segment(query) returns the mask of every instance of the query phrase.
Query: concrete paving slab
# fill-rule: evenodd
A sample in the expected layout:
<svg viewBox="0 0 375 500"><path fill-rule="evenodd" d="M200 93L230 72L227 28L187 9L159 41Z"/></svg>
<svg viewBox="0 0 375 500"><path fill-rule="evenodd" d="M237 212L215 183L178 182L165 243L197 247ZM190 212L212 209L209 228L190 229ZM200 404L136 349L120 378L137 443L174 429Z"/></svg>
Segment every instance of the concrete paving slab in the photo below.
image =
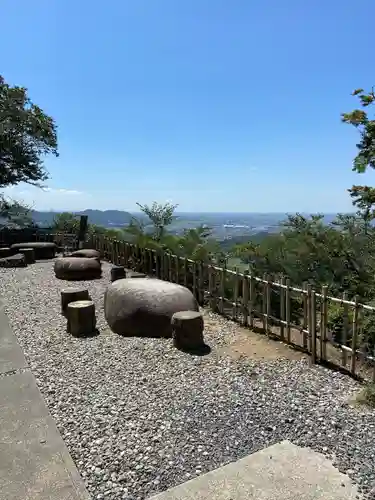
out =
<svg viewBox="0 0 375 500"><path fill-rule="evenodd" d="M3 312L4 305L0 299L0 375L13 371L27 368L27 364L22 350L9 326L8 320Z"/></svg>
<svg viewBox="0 0 375 500"><path fill-rule="evenodd" d="M91 500L89 495L71 457L45 404L34 377L24 361L22 352L14 335L9 328L5 315L0 310L0 357L3 373L0 377L0 500Z"/></svg>
<svg viewBox="0 0 375 500"><path fill-rule="evenodd" d="M357 500L363 498L348 477L340 473L324 456L306 448L299 448L286 440L249 456L198 477L162 493L152 497L152 500L256 500Z"/></svg>

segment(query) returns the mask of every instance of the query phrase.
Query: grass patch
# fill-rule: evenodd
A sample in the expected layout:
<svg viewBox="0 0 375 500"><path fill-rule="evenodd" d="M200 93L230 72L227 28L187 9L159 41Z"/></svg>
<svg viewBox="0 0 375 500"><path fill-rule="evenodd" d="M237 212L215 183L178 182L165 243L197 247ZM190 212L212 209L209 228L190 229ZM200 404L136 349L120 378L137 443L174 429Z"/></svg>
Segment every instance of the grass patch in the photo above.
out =
<svg viewBox="0 0 375 500"><path fill-rule="evenodd" d="M375 383L369 383L359 392L356 398L356 403L358 404L370 406L370 407L375 408Z"/></svg>

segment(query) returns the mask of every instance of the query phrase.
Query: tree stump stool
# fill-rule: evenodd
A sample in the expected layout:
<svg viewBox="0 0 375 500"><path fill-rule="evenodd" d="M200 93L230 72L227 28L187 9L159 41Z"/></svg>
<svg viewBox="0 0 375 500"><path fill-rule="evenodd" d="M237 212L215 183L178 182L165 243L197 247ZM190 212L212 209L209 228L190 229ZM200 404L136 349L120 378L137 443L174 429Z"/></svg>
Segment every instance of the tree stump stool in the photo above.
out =
<svg viewBox="0 0 375 500"><path fill-rule="evenodd" d="M201 313L197 311L179 311L181 312L174 313L171 320L173 343L176 348L183 350L198 350L205 346L203 336L204 324L203 317Z"/></svg>
<svg viewBox="0 0 375 500"><path fill-rule="evenodd" d="M80 300L68 304L67 309L67 332L74 336L88 336L93 334L96 328L95 305L93 301L87 300Z"/></svg>
<svg viewBox="0 0 375 500"><path fill-rule="evenodd" d="M4 247L2 248L0 248L0 258L5 258L11 256L13 253L11 249L12 248Z"/></svg>
<svg viewBox="0 0 375 500"><path fill-rule="evenodd" d="M31 264L35 263L35 250L32 248L20 248L18 251L18 253L22 254L25 256L25 260L27 264Z"/></svg>
<svg viewBox="0 0 375 500"><path fill-rule="evenodd" d="M119 279L127 278L126 277L126 272L124 267L120 266L112 266L111 271L111 282L113 282Z"/></svg>
<svg viewBox="0 0 375 500"><path fill-rule="evenodd" d="M61 290L61 312L65 317L67 306L72 302L86 300L90 300L89 294L87 289L73 288L65 289Z"/></svg>

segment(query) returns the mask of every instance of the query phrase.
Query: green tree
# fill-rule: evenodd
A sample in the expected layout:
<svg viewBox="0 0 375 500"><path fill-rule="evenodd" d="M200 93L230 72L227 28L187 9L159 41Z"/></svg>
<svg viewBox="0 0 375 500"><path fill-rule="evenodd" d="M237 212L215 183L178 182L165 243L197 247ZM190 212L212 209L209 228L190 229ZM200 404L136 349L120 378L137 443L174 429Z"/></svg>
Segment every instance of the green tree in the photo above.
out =
<svg viewBox="0 0 375 500"><path fill-rule="evenodd" d="M153 225L153 229L152 238L159 242L163 237L165 233L166 228L172 223L174 216L174 212L178 205L174 205L169 203L161 204L154 202L151 206L147 205L142 205L139 203L137 203L141 210L149 219Z"/></svg>
<svg viewBox="0 0 375 500"><path fill-rule="evenodd" d="M220 253L220 247L218 242L211 237L212 229L202 225L196 228L185 230L182 236L178 240L178 246L182 255L197 261L210 262Z"/></svg>
<svg viewBox="0 0 375 500"><path fill-rule="evenodd" d="M5 82L4 78L0 75L0 187L11 185L24 182L38 186L47 179L48 175L43 165L42 157L47 154L58 156L56 126L54 120L44 113L42 109L29 99L26 87L11 86Z"/></svg>
<svg viewBox="0 0 375 500"><path fill-rule="evenodd" d="M63 212L55 215L52 227L55 231L60 232L69 233L73 234L78 232L79 228L79 218L74 214L70 212Z"/></svg>
<svg viewBox="0 0 375 500"><path fill-rule="evenodd" d="M357 215L363 220L365 233L367 233L372 220L374 220L375 216L375 188L367 186L361 186L353 185L351 189L348 190L352 199L353 205L358 208Z"/></svg>
<svg viewBox="0 0 375 500"><path fill-rule="evenodd" d="M32 216L32 209L28 206L22 202L5 198L5 197L0 195L0 217L2 220L1 226L17 228L36 227L33 221Z"/></svg>
<svg viewBox="0 0 375 500"><path fill-rule="evenodd" d="M342 121L352 125L360 132L360 140L357 145L358 153L354 159L353 164L353 171L360 173L365 172L368 167L375 168L375 120L370 119L367 112L364 110L369 106L374 104L375 98L374 88L372 88L370 92L366 93L363 89L355 89L351 95L358 96L362 109L356 109L351 112L342 114Z"/></svg>

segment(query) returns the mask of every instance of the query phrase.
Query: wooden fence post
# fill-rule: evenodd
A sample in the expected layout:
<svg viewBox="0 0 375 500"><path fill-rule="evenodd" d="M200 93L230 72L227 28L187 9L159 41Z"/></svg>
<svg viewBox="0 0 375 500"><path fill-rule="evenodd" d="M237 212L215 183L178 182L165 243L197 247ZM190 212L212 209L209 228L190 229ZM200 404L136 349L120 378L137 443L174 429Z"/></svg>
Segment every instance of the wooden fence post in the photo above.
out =
<svg viewBox="0 0 375 500"><path fill-rule="evenodd" d="M249 271L245 269L244 274L242 280L242 306L243 324L245 327L248 326L249 313L248 309L249 305L249 282L248 275Z"/></svg>
<svg viewBox="0 0 375 500"><path fill-rule="evenodd" d="M88 216L86 215L81 215L80 218L80 222L78 236L78 248L81 249L84 247L84 244L87 230L88 226Z"/></svg>
<svg viewBox="0 0 375 500"><path fill-rule="evenodd" d="M208 265L208 277L209 285L208 283L209 301L209 306L212 312L216 312L217 310L216 301L216 297L214 297L215 289L215 274L214 276L215 271L212 265Z"/></svg>
<svg viewBox="0 0 375 500"><path fill-rule="evenodd" d="M161 263L160 252L161 251L157 250L155 252L155 268L156 276L159 280L161 277Z"/></svg>
<svg viewBox="0 0 375 500"><path fill-rule="evenodd" d="M223 316L224 314L224 306L225 290L226 272L226 268L224 267L225 268L221 268L220 277L220 312Z"/></svg>
<svg viewBox="0 0 375 500"><path fill-rule="evenodd" d="M237 273L230 275L232 276L233 284L233 301L234 305L232 309L232 318L234 321L237 320L238 312L238 304L239 284L239 274L238 269L236 266L235 271Z"/></svg>
<svg viewBox="0 0 375 500"><path fill-rule="evenodd" d="M315 290L312 290L311 295L311 330L310 328L311 337L312 359L312 363L316 365L316 342L317 338L316 335L317 335L316 328L316 294Z"/></svg>
<svg viewBox="0 0 375 500"><path fill-rule="evenodd" d="M197 265L195 260L192 265L193 273L193 293L194 297L198 300L197 291Z"/></svg>
<svg viewBox="0 0 375 500"><path fill-rule="evenodd" d="M180 261L178 256L176 255L174 256L175 272L175 283L180 284Z"/></svg>
<svg viewBox="0 0 375 500"><path fill-rule="evenodd" d="M173 275L172 262L171 255L168 251L168 253L166 253L167 271L167 281L173 282Z"/></svg>
<svg viewBox="0 0 375 500"><path fill-rule="evenodd" d="M351 372L354 376L356 372L356 352L357 348L358 328L358 298L359 297L355 296L354 301L355 303L353 312L352 335L352 342L351 349L352 347L351 364Z"/></svg>
<svg viewBox="0 0 375 500"><path fill-rule="evenodd" d="M322 286L322 299L321 310L320 333L320 354L321 360L327 360L327 350L326 346L327 340L327 327L328 317L327 298L328 286Z"/></svg>
<svg viewBox="0 0 375 500"><path fill-rule="evenodd" d="M286 283L285 298L285 309L286 329L286 333L287 341L290 345L291 341L291 329L290 325L291 317L291 306L290 285L290 279L286 277L285 285Z"/></svg>
<svg viewBox="0 0 375 500"><path fill-rule="evenodd" d="M271 290L269 276L268 274L265 274L263 278L265 282L264 281L263 294L263 311L264 315L263 316L264 320L263 324L265 332L268 334L269 332L269 326L270 304L270 296Z"/></svg>
<svg viewBox="0 0 375 500"><path fill-rule="evenodd" d="M341 342L343 346L346 346L348 340L349 320L349 311L348 306L344 301L343 306L343 326ZM346 367L347 363L347 353L345 349L342 349L342 363L343 367ZM348 298L348 294L347 292L343 292L342 298L345 302Z"/></svg>
<svg viewBox="0 0 375 500"><path fill-rule="evenodd" d="M305 331L306 330L308 329L309 319L308 298L308 285L305 283L303 283L302 288L304 292L302 295L303 305L303 320L302 325L303 333L302 331L303 343L303 348L306 349L308 348L308 340L307 335Z"/></svg>
<svg viewBox="0 0 375 500"><path fill-rule="evenodd" d="M249 280L249 299L248 310L249 324L250 328L254 328L254 309L255 293L254 282L254 278L251 272L250 271Z"/></svg>
<svg viewBox="0 0 375 500"><path fill-rule="evenodd" d="M184 286L187 287L188 285L188 275L189 269L188 260L185 256L183 266L183 272Z"/></svg>
<svg viewBox="0 0 375 500"><path fill-rule="evenodd" d="M286 283L286 280L284 276L282 276L280 282L281 286L280 287L280 321L281 319L280 328L280 336L282 341L284 342L285 340L285 327L284 325L286 308L285 307L285 289L284 287Z"/></svg>

